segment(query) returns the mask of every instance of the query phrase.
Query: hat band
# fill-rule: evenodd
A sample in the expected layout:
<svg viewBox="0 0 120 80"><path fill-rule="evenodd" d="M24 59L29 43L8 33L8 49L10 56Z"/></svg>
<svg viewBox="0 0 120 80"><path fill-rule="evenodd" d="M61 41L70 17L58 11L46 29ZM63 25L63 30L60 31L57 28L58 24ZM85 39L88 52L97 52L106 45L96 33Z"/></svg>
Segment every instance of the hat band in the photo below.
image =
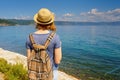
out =
<svg viewBox="0 0 120 80"><path fill-rule="evenodd" d="M37 20L38 22L45 23L49 23L52 19L52 17L49 21L45 22L41 21L38 19Z"/></svg>

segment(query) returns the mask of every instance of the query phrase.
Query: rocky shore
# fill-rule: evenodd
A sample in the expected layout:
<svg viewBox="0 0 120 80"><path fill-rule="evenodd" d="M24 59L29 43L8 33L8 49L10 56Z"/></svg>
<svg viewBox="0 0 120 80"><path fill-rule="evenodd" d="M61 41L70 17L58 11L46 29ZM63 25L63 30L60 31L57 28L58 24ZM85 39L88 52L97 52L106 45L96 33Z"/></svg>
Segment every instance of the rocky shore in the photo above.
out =
<svg viewBox="0 0 120 80"><path fill-rule="evenodd" d="M18 53L13 52L6 50L5 50L1 48L0 49L0 58L3 58L7 60L8 62L8 63L12 64L21 63L26 67L27 67L27 58L25 56L21 55ZM59 71L59 75L58 80L81 80L79 79L78 79L63 72ZM4 74L0 73L0 80L5 80L2 78Z"/></svg>
<svg viewBox="0 0 120 80"><path fill-rule="evenodd" d="M0 26L8 26L8 24L3 23L1 24L0 22Z"/></svg>

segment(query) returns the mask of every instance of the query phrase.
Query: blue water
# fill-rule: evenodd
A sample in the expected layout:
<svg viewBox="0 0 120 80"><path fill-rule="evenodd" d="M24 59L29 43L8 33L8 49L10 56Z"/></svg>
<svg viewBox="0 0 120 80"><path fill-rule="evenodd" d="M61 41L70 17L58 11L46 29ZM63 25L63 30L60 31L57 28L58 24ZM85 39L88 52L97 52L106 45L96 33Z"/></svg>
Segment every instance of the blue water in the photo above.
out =
<svg viewBox="0 0 120 80"><path fill-rule="evenodd" d="M63 57L62 64L61 62L60 69L64 71L72 74L78 77L79 79L80 75L81 74L93 74L94 76L94 73L99 75L101 73L106 75L107 74L111 74L120 76L120 26L110 26L105 25L91 26L70 25L57 25L57 33L59 34L62 41ZM10 26L6 27L0 27L0 35L1 33L0 40L0 46L1 48L16 52L20 53L21 54L26 55L25 46L26 37L32 32L35 31L34 26Z"/></svg>

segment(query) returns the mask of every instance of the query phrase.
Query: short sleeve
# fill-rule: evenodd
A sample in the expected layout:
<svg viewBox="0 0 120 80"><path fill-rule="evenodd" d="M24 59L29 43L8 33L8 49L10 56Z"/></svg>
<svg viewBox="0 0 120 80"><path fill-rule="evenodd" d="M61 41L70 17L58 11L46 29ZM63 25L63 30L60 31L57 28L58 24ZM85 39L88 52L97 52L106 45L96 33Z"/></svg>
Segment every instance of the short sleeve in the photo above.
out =
<svg viewBox="0 0 120 80"><path fill-rule="evenodd" d="M27 38L25 46L26 46L26 49L32 49L32 48L29 38Z"/></svg>
<svg viewBox="0 0 120 80"><path fill-rule="evenodd" d="M58 35L56 33L55 40L55 48L60 48L61 46L61 41Z"/></svg>

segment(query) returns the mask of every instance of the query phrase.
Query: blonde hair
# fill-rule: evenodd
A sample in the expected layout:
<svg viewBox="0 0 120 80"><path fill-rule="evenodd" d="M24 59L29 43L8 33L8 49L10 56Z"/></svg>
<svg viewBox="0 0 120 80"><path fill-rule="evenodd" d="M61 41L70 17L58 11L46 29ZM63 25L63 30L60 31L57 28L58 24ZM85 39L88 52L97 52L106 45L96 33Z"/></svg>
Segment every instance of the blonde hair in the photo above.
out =
<svg viewBox="0 0 120 80"><path fill-rule="evenodd" d="M41 30L39 29L46 30L56 31L56 27L54 23L49 24L45 25L40 24L36 23L36 29Z"/></svg>

